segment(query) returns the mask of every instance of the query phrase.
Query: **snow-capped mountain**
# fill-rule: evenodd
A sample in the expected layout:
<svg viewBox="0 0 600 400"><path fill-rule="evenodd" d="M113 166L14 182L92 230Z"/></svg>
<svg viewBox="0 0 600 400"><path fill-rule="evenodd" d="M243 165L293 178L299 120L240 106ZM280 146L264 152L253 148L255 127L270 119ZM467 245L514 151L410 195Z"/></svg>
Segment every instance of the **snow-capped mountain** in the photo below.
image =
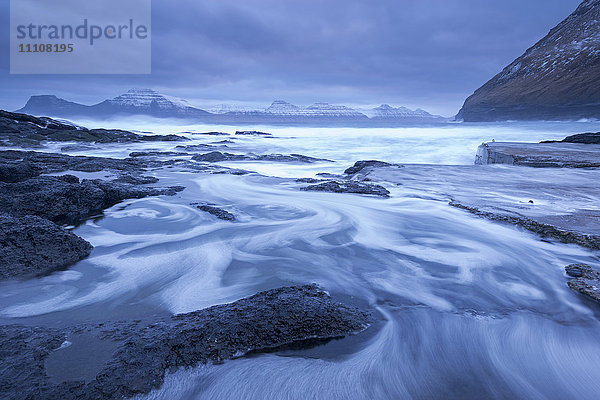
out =
<svg viewBox="0 0 600 400"><path fill-rule="evenodd" d="M206 110L214 114L238 113L254 112L257 110L253 107L229 104L219 104L211 107Z"/></svg>
<svg viewBox="0 0 600 400"><path fill-rule="evenodd" d="M370 119L386 120L409 119L421 119L426 120L430 119L433 120L444 119L443 117L431 114L424 110L420 109L412 110L405 107L393 107L387 104L383 104L378 107L363 111Z"/></svg>
<svg viewBox="0 0 600 400"><path fill-rule="evenodd" d="M344 118L357 119L365 119L369 117L352 108L341 105L334 105L327 103L315 103L303 109L304 113L309 116L321 118L326 117Z"/></svg>
<svg viewBox="0 0 600 400"><path fill-rule="evenodd" d="M192 106L185 100L165 95L150 89L131 89L126 93L93 106L100 109L113 110L117 113L138 114L146 114L155 116L174 117L195 117L209 114L208 112L199 109Z"/></svg>
<svg viewBox="0 0 600 400"><path fill-rule="evenodd" d="M302 107L280 100L275 100L265 111L265 113L276 116L282 117L287 116L291 117L322 118L334 118L357 119L365 119L367 116L358 111L349 107L341 105L334 105L327 103L316 103L306 107Z"/></svg>
<svg viewBox="0 0 600 400"><path fill-rule="evenodd" d="M600 0L585 0L571 15L550 31L547 35L469 97L456 118L468 121L524 120L600 118Z"/></svg>
<svg viewBox="0 0 600 400"><path fill-rule="evenodd" d="M413 111L403 107L396 108L385 105L364 112L347 106L324 103L317 103L307 106L298 106L282 100L276 100L266 108L260 109L245 106L223 104L211 107L210 112L194 107L184 100L165 95L150 89L133 89L121 95L91 106L70 102L51 95L32 96L24 107L17 111L36 115L63 118L75 117L96 118L130 115L145 115L164 118L185 118L206 123L233 124L259 123L264 124L315 124L350 125L389 124L441 122L441 117L434 116L422 110Z"/></svg>
<svg viewBox="0 0 600 400"><path fill-rule="evenodd" d="M295 116L302 115L301 108L295 105L282 100L275 100L265 111L266 113L278 115L282 116L286 115Z"/></svg>
<svg viewBox="0 0 600 400"><path fill-rule="evenodd" d="M154 104L157 107L163 109L171 109L175 108L179 109L183 109L191 107L187 101L169 96L164 95L154 90L148 89L132 89L127 92L111 100L107 100L106 102L117 106L139 108L150 107Z"/></svg>

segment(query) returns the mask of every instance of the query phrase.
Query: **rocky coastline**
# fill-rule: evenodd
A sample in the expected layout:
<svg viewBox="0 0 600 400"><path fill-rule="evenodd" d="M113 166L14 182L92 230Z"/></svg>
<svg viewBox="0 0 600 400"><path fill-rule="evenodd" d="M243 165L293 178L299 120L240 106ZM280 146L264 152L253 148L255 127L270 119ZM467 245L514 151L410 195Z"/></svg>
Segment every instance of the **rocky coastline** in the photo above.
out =
<svg viewBox="0 0 600 400"><path fill-rule="evenodd" d="M29 399L122 399L149 392L160 387L167 372L172 372L176 369L210 363L219 363L252 352L263 352L289 345L306 348L334 339L364 331L373 320L369 312L336 301L316 285L303 285L269 290L235 302L184 314L144 321L103 322L99 324L52 328L11 325L0 326L0 392L10 398ZM84 354L91 364L84 370L73 368L73 363Z"/></svg>

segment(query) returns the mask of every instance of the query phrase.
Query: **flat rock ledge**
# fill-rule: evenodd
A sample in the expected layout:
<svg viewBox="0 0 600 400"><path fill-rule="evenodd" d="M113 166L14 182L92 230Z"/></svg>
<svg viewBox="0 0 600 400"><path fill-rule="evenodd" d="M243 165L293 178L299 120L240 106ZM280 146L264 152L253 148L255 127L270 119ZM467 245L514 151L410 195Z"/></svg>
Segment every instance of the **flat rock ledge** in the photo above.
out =
<svg viewBox="0 0 600 400"><path fill-rule="evenodd" d="M586 264L572 264L565 267L567 275L571 277L568 283L569 288L576 292L582 294L595 301L600 303L600 273L596 271Z"/></svg>
<svg viewBox="0 0 600 400"><path fill-rule="evenodd" d="M479 165L496 164L503 164L525 166L539 168L596 168L600 167L600 145L596 144L586 144L579 142L530 143L491 142L493 143L484 143L479 146L476 157L475 164Z"/></svg>
<svg viewBox="0 0 600 400"><path fill-rule="evenodd" d="M290 344L309 347L327 340L361 332L368 327L372 319L370 313L335 301L315 284L280 288L266 291L235 302L145 323L139 321L108 323L64 329L12 325L0 327L0 393L12 399L124 399L140 394L146 394L162 385L166 371L236 358L248 353L273 350ZM110 349L108 358L95 354L99 348ZM80 365L82 356L91 366L73 367L73 363ZM82 377L83 372L92 369L92 376ZM65 371L71 371L72 377L65 375Z"/></svg>
<svg viewBox="0 0 600 400"><path fill-rule="evenodd" d="M551 225L538 222L528 218L515 215L500 214L481 210L477 208L465 205L453 200L448 203L451 206L462 209L478 216L491 220L510 224L522 227L545 238L556 240L563 243L572 244L576 244L594 250L600 250L600 238L599 236L580 233L557 228Z"/></svg>

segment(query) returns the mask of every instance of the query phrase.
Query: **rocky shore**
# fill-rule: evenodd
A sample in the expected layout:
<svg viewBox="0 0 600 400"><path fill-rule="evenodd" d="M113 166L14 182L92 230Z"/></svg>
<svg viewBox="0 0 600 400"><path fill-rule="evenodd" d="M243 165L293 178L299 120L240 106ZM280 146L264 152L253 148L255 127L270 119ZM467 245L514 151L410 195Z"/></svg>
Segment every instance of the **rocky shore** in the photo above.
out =
<svg viewBox="0 0 600 400"><path fill-rule="evenodd" d="M146 393L161 386L166 373L203 363L222 362L251 352L272 351L292 344L296 348L309 347L363 331L373 319L367 311L335 301L315 284L274 289L231 303L176 316L146 316L138 320L51 327L47 326L0 325L0 392L12 399L122 399ZM239 155L214 151L212 145L192 147L177 146L175 151L137 151L122 159L14 150L0 151L0 280L33 278L66 268L88 256L93 248L91 244L71 232L71 228L99 215L106 209L126 199L175 194L185 188L179 186L154 187L159 180L149 174L152 170L176 166L194 172L244 174L249 172L210 164L219 161L253 161L307 163L330 161L296 154ZM0 116L0 138L7 146L36 147L50 142L117 143L145 141L177 141L186 139L178 136L146 136L119 130L91 130L46 118L3 112ZM328 181L325 186L305 189L351 192L384 195L388 193L382 186ZM224 221L235 222L235 214L209 203L193 203L198 209ZM108 179L81 179L74 174L102 172L107 173ZM238 136L272 136L263 132L237 131ZM76 152L81 144L70 145ZM186 151L206 152L194 155Z"/></svg>
<svg viewBox="0 0 600 400"><path fill-rule="evenodd" d="M180 315L154 315L154 309L135 320L116 321L93 319L94 323L66 322L44 325L50 318L26 317L17 325L0 325L0 392L13 399L123 399L149 393L163 384L167 373L201 364L219 363L249 354L280 349L309 347L366 330L374 318L368 311L335 299L315 285L275 288L238 301ZM294 190L375 196L383 199L416 197L439 201L449 214L460 215L461 210L494 221L515 225L532 232L547 240L575 244L594 250L600 249L600 215L590 204L600 201L600 188L593 184L600 179L600 171L593 162L597 155L595 134L586 134L555 143L525 144L488 143L482 146L475 165L463 166L425 165L403 165L374 160L358 161L341 173L317 173L315 177L299 179L253 176L245 181L283 182L285 194ZM241 175L250 173L214 164L223 161L243 161L304 164L330 161L297 154L264 154L244 153L234 145L236 154L218 151L211 145L174 146L167 148L142 148L121 159L11 150L0 152L0 280L36 277L69 267L89 255L93 246L70 230L126 199L176 194L185 188L178 186L158 187L157 169L174 168L176 174L200 173ZM215 203L204 202L201 191L183 204L224 222L214 223L224 236L245 223L249 213L227 197L209 199ZM581 264L566 267L570 288L595 300L599 300L600 274L590 266ZM52 131L79 132L85 129L42 118L29 121L22 117L23 128L14 137L20 138L27 129L47 134L36 143L55 140ZM261 132L238 131L239 141L271 137ZM75 174L107 172L107 179L82 179ZM363 199L373 204L394 204L394 200ZM78 133L68 141L91 142L90 136L79 138ZM199 180L209 189L218 179ZM119 140L145 141L125 134ZM505 168L487 164L506 163ZM118 136L124 131L111 131Z"/></svg>
<svg viewBox="0 0 600 400"><path fill-rule="evenodd" d="M76 326L62 329L13 325L0 327L0 392L9 398L30 399L122 399L149 392L160 387L167 372L204 363L220 362L242 356L249 352L269 351L293 344L297 347L310 347L325 341L361 332L368 327L372 319L368 312L336 301L315 285L304 285L269 290L235 302L176 316L159 318L151 321L105 322L95 325ZM86 360L84 365L80 365L82 358Z"/></svg>
<svg viewBox="0 0 600 400"><path fill-rule="evenodd" d="M99 214L104 210L126 199L142 198L147 196L172 195L184 189L180 187L159 188L143 186L157 181L151 177L144 178L141 174L148 165L134 161L95 157L73 157L60 154L14 151L0 151L0 255L0 279L23 278L47 274L67 267L88 256L93 246L71 232L63 226L77 226L88 218ZM96 172L106 170L120 175L113 181L80 179L72 175L51 176L44 174L69 171Z"/></svg>
<svg viewBox="0 0 600 400"><path fill-rule="evenodd" d="M142 135L127 131L121 130L97 129L89 129L66 123L45 117L36 117L29 115L9 112L0 109L0 142L8 145L26 147L38 147L45 142L70 142L74 141L96 143L117 143L159 141L184 141L189 140L183 136L171 135Z"/></svg>

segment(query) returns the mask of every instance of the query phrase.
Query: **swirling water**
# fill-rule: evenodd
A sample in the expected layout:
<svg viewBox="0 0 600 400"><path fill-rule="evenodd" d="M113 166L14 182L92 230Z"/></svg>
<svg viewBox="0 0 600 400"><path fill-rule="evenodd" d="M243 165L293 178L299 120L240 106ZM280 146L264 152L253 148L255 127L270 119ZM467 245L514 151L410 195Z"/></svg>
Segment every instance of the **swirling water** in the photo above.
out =
<svg viewBox="0 0 600 400"><path fill-rule="evenodd" d="M274 138L236 137L228 152L297 153L330 159L336 162L301 165L256 163L225 163L261 173L242 176L196 173L175 168L154 171L161 185L178 184L187 187L179 196L128 200L75 230L96 247L91 256L68 270L25 282L11 282L0 284L0 317L3 323L33 320L54 323L102 318L113 319L160 313L180 313L239 299L261 290L289 284L315 282L334 294L369 304L381 321L363 334L307 351L291 351L246 357L216 365L197 367L169 374L163 387L144 397L155 399L308 399L492 398L595 399L600 393L600 327L597 307L568 290L563 267L576 261L598 265L598 254L576 246L545 242L527 232L472 216L423 191L422 195L405 196L392 186L390 200L354 195L299 191L293 178L312 176L319 172L339 173L358 159L437 164L471 164L477 144L489 140L536 140L561 138L570 133L600 129L594 124L524 124L433 127L377 130L345 129L262 128L275 134ZM93 154L120 157L140 148L173 149L175 144L109 145L93 150ZM236 214L237 222L220 221L189 204L198 201L213 203ZM164 134L206 127L152 126L152 130ZM188 135L199 143L210 143L223 138ZM118 121L121 127L139 126L140 121ZM514 166L515 176L525 171ZM92 153L86 149L72 154Z"/></svg>

